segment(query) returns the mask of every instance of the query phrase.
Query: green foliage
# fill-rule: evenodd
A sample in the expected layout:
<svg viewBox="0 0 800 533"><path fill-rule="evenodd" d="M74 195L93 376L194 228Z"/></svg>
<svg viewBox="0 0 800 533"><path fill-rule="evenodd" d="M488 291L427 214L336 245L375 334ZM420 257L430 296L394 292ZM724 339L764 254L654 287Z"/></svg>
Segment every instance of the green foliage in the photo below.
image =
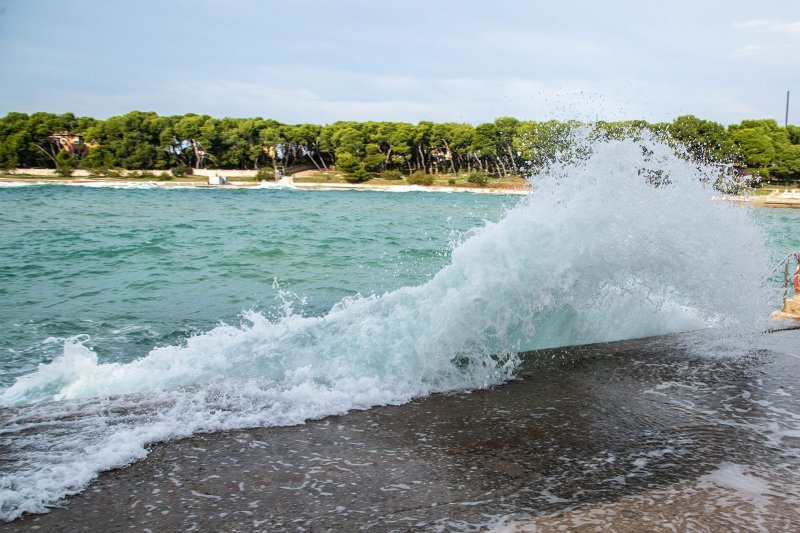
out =
<svg viewBox="0 0 800 533"><path fill-rule="evenodd" d="M105 146L98 146L91 149L87 155L80 161L80 168L101 172L114 165L114 157Z"/></svg>
<svg viewBox="0 0 800 533"><path fill-rule="evenodd" d="M273 170L265 167L262 167L257 170L256 177L259 180L275 180L275 174Z"/></svg>
<svg viewBox="0 0 800 533"><path fill-rule="evenodd" d="M539 169L555 160L558 155L568 153L574 145L571 141L572 132L578 125L577 123L552 121L544 122L527 121L520 124L514 142L514 148L524 162L523 166L530 170ZM609 132L608 136L613 135Z"/></svg>
<svg viewBox="0 0 800 533"><path fill-rule="evenodd" d="M71 176L73 171L78 167L78 162L75 158L65 151L59 151L56 157L56 172L59 176L66 177Z"/></svg>
<svg viewBox="0 0 800 533"><path fill-rule="evenodd" d="M741 156L741 163L748 171L764 178L770 178L782 182L800 178L800 151L797 144L792 144L792 137L793 131L778 126L774 120L747 120L729 128L732 141Z"/></svg>
<svg viewBox="0 0 800 533"><path fill-rule="evenodd" d="M180 165L174 167L170 169L170 173L175 177L182 177L193 174L193 170L192 168L182 164L178 164Z"/></svg>
<svg viewBox="0 0 800 533"><path fill-rule="evenodd" d="M365 169L362 165L352 173L348 173L345 177L346 181L353 183L359 183L367 181L372 177Z"/></svg>
<svg viewBox="0 0 800 533"><path fill-rule="evenodd" d="M367 181L371 177L365 168L365 164L360 159L348 152L344 152L337 155L337 169L343 173L344 173L346 181L357 183Z"/></svg>
<svg viewBox="0 0 800 533"><path fill-rule="evenodd" d="M389 170L383 171L380 175L380 177L385 180L403 180L403 175L401 171L392 169L393 170Z"/></svg>
<svg viewBox="0 0 800 533"><path fill-rule="evenodd" d="M427 181L431 174L477 172L488 177L522 175L550 164L557 157L582 156L582 147L572 141L575 128L588 126L575 122L533 122L504 117L485 124L377 122L342 121L326 125L302 124L290 125L264 118L216 118L206 115L160 116L152 112L135 111L101 121L68 113L10 113L0 119L0 169L25 168L57 168L66 174L77 166L99 175L111 168L150 171L174 170L183 176L192 168L260 169L259 179L270 179L269 168L313 167L325 171L335 164L349 180L364 181L374 172L395 180L402 174L421 172L412 182ZM652 124L642 121L600 122L590 125L594 139L637 138L650 131L685 149L686 157L702 162L719 161L732 163L742 172L784 182L800 180L800 126L781 127L773 120L746 120L728 127L687 114L670 123ZM60 156L61 147L48 136L61 131L83 136L86 148L69 161Z"/></svg>
<svg viewBox="0 0 800 533"><path fill-rule="evenodd" d="M690 156L701 162L724 161L732 151L732 142L724 127L719 123L698 119L692 115L678 117L672 124L667 126L667 130L671 137L681 143L686 149Z"/></svg>
<svg viewBox="0 0 800 533"><path fill-rule="evenodd" d="M478 185L482 187L487 185L489 180L488 176L482 173L478 172L470 172L467 176L467 182Z"/></svg>
<svg viewBox="0 0 800 533"><path fill-rule="evenodd" d="M362 168L362 164L360 160L350 152L342 152L337 155L336 166L338 170L346 174L353 174L360 168Z"/></svg>
<svg viewBox="0 0 800 533"><path fill-rule="evenodd" d="M432 185L434 180L432 176L421 171L416 171L407 178L407 182L412 185L428 186Z"/></svg>

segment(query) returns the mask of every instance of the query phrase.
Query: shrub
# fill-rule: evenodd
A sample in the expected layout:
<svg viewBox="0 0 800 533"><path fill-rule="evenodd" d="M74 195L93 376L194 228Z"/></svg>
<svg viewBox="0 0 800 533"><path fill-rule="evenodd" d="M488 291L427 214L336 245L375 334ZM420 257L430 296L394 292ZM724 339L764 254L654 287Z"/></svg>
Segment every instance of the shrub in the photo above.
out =
<svg viewBox="0 0 800 533"><path fill-rule="evenodd" d="M418 185L429 186L433 184L433 176L429 175L422 171L416 171L411 175L407 178L407 182L412 185Z"/></svg>
<svg viewBox="0 0 800 533"><path fill-rule="evenodd" d="M403 173L398 170L386 170L380 174L380 177L385 180L403 180Z"/></svg>
<svg viewBox="0 0 800 533"><path fill-rule="evenodd" d="M109 170L104 168L91 168L86 170L90 171L89 172L89 176L94 178L97 177L104 177L108 175Z"/></svg>
<svg viewBox="0 0 800 533"><path fill-rule="evenodd" d="M68 177L72 175L73 170L77 168L78 162L75 158L65 151L61 151L57 154L56 161L56 172L59 176Z"/></svg>
<svg viewBox="0 0 800 533"><path fill-rule="evenodd" d="M353 155L347 152L343 152L337 155L336 167L339 171L344 173L346 181L353 183L363 182L369 180L371 177L367 171L363 162Z"/></svg>
<svg viewBox="0 0 800 533"><path fill-rule="evenodd" d="M155 179L156 176L153 173L145 171L143 173L142 171L139 177L141 178L148 179Z"/></svg>
<svg viewBox="0 0 800 533"><path fill-rule="evenodd" d="M257 180L275 180L275 174L273 169L266 167L262 167L257 170L256 177Z"/></svg>
<svg viewBox="0 0 800 533"><path fill-rule="evenodd" d="M470 172L467 176L467 182L470 183L475 184L482 187L486 185L489 181L487 175L479 172Z"/></svg>
<svg viewBox="0 0 800 533"><path fill-rule="evenodd" d="M345 180L351 183L357 183L364 182L371 179L371 175L364 169L363 165L353 170L355 171L350 172L345 175Z"/></svg>
<svg viewBox="0 0 800 533"><path fill-rule="evenodd" d="M193 169L185 165L179 165L174 167L170 170L171 174L175 177L182 177L188 175L192 175Z"/></svg>

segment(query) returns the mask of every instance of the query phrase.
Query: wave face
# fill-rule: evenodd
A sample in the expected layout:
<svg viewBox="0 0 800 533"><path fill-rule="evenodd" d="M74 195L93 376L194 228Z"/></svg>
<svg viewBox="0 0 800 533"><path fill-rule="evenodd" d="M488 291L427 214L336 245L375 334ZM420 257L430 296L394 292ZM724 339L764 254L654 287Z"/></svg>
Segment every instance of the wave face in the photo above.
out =
<svg viewBox="0 0 800 533"><path fill-rule="evenodd" d="M747 210L730 203L712 201L714 191L705 183L716 180L718 169L694 165L676 156L670 148L653 140L599 142L577 163L553 165L547 174L535 178L536 191L509 211L502 220L473 231L452 251L452 261L426 283L378 295L343 299L321 317L303 317L288 309L282 318L270 320L257 313L246 313L247 324L239 327L221 325L180 345L156 348L130 363L100 363L81 335L66 340L62 355L21 378L0 394L2 446L9 450L0 485L0 516L9 521L24 512L41 512L66 495L81 491L100 471L127 464L146 455L146 444L208 431L257 426L286 425L381 404L396 404L436 392L489 387L513 377L520 350L647 336L714 326L753 328L767 313L763 280L768 268L764 237ZM657 187L651 183L652 170L669 179Z"/></svg>

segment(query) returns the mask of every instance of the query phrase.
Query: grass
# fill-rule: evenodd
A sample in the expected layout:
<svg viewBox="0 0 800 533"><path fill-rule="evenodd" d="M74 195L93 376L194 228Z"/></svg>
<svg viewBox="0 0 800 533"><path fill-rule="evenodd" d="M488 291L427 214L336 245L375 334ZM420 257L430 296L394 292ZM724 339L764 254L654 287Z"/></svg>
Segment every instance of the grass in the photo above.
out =
<svg viewBox="0 0 800 533"><path fill-rule="evenodd" d="M329 172L316 172L293 178L296 183L317 183L321 184L330 183L347 183L347 179L340 173L333 171ZM447 173L447 174L433 174L433 186L444 187L464 187L479 188L474 184L467 182L467 177L466 173L458 174ZM525 178L508 177L503 178L490 178L486 188L521 188L525 186L526 182ZM403 180L387 180L375 177L363 183L375 185L386 186L408 185L405 175ZM452 179L454 183L450 183Z"/></svg>

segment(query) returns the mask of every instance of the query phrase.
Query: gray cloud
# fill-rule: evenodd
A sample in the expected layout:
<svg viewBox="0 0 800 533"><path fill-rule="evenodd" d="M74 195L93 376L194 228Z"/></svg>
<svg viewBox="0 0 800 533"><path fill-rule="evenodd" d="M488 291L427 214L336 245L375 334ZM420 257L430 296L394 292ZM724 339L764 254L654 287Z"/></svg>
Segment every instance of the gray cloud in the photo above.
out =
<svg viewBox="0 0 800 533"><path fill-rule="evenodd" d="M784 90L797 88L800 69L799 9L794 0L759 5L743 0L695 3L685 0L659 4L621 0L601 3L573 2L454 1L386 3L365 1L272 3L243 0L111 3L98 0L85 0L80 10L63 10L56 1L11 2L0 23L0 69L6 82L0 86L0 111L68 111L100 117L141 109L167 114L194 112L225 116L265 116L289 122L328 122L336 120L449 120L478 122L502 115L544 120L551 118L668 120L689 113L727 123L755 117L781 117Z"/></svg>

